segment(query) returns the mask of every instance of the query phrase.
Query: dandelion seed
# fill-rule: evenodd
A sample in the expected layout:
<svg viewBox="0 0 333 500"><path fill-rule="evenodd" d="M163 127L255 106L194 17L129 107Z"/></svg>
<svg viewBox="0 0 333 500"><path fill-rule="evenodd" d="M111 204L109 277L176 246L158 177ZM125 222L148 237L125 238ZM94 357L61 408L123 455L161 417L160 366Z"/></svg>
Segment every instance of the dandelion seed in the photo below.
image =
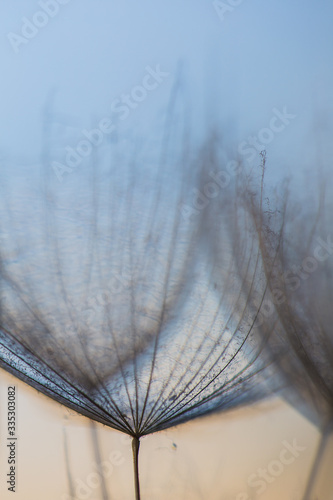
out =
<svg viewBox="0 0 333 500"><path fill-rule="evenodd" d="M238 202L232 189L223 193L232 204L222 206L223 223L219 229L221 247L213 241L213 209L201 210L193 219L183 218L181 206L191 206L193 189L201 190L208 158L207 153L189 153L188 149L170 150L167 140L157 165L147 164L136 150L131 162L109 167L91 165L88 171L81 170L81 176L53 188L49 183L36 197L36 185L17 187L15 199L3 199L1 230L1 304L0 365L27 383L78 413L132 436L136 497L140 499L138 465L140 437L215 412L257 400L269 393L264 374L266 366L251 332L252 327L245 315L248 299L243 292L244 284L237 279L235 252L240 252L239 259L247 259L248 246L235 247L229 228L246 224L233 209ZM115 276L127 277L116 288L109 286ZM108 292L95 301L92 295L95 290ZM84 310L93 311L88 320Z"/></svg>

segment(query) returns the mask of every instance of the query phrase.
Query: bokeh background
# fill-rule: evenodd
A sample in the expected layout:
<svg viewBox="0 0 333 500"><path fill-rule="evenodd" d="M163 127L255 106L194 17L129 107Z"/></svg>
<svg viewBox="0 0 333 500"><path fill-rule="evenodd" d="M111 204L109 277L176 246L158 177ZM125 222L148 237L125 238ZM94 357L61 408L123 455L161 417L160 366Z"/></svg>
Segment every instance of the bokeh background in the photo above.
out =
<svg viewBox="0 0 333 500"><path fill-rule="evenodd" d="M287 175L302 190L308 188L320 169L330 169L333 94L332 31L333 6L329 0L315 2L308 0L280 1L248 0L217 2L203 0L163 1L157 0L71 0L53 1L17 0L0 4L0 52L1 68L0 91L0 151L1 175L14 183L37 177L47 152L50 183L59 183L53 167L55 161L64 163L66 147L75 147L86 129L92 130L104 117L113 120L116 129L99 146L100 155L109 142L116 141L125 150L132 141L159 140L173 90L176 86L182 115L189 122L194 139L201 141L213 126L221 127L227 159L241 155L248 168L257 167L255 139L268 137L264 146L267 151L267 184L273 188ZM141 447L141 474L144 499L275 500L301 500L319 437L317 429L283 400L277 399L256 406L206 418L143 439ZM67 500L69 467L74 485L85 484L95 470L92 434L96 431L104 460L115 450L121 454L121 464L115 466L107 481L109 499L124 500L133 498L131 449L129 439L100 425L93 431L89 422L16 381L18 389L18 475L16 499ZM306 449L259 495L248 484L249 477L278 458L285 442L295 440ZM113 103L141 83L149 68L158 66L168 75L122 120L112 109ZM6 451L5 443L7 386L13 383L13 378L1 370L0 378L0 498L12 498L5 485ZM281 131L268 136L264 133L277 111L291 114ZM82 488L76 497L97 500L106 498L100 486ZM80 166L62 177L85 175ZM319 500L330 500L324 486ZM40 11L53 13L40 17Z"/></svg>
<svg viewBox="0 0 333 500"><path fill-rule="evenodd" d="M269 402L261 403L251 407L204 418L143 438L140 449L140 465L142 496L145 500L169 499L190 500L276 500L284 499L301 500L320 438L318 430L290 406L277 398ZM134 498L131 438L99 424L95 426L100 449L108 495L104 498L102 483L96 476L96 460L92 427L88 420L67 409L1 371L0 399L3 408L6 404L7 386L15 383L17 390L17 422L18 432L17 455L18 463L16 500L32 499L69 500L68 462L75 494L74 500L128 500ZM3 439L6 434L6 414L2 410L0 427L1 437L0 461L2 480L0 486L1 498L12 498L13 494L7 491L3 474L7 467L7 453ZM292 452L285 455L291 463L281 468L272 462L279 461L280 453L286 447L285 442L300 449L292 461ZM267 470L269 481L262 479L260 470ZM329 499L322 484L323 496L317 498ZM269 470L277 471L280 475L272 476ZM66 464L66 447L68 451L68 461ZM257 482L260 477L264 484ZM327 464L332 463L328 457Z"/></svg>

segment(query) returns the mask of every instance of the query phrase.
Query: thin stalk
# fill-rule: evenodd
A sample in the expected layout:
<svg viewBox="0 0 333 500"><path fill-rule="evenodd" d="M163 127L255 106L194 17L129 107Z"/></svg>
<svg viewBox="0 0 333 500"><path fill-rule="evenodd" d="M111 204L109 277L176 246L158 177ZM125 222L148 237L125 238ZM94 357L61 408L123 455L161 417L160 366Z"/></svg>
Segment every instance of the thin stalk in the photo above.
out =
<svg viewBox="0 0 333 500"><path fill-rule="evenodd" d="M326 424L322 432L316 455L313 464L309 479L307 483L305 492L303 500L312 500L313 491L316 482L318 478L318 475L321 469L322 464L327 446L328 441L333 430L333 421L331 421L327 424Z"/></svg>
<svg viewBox="0 0 333 500"><path fill-rule="evenodd" d="M67 477L68 485L70 496L70 498L75 498L74 485L71 469L70 462L68 444L66 428L64 426L63 429L63 434L64 446L65 464Z"/></svg>
<svg viewBox="0 0 333 500"><path fill-rule="evenodd" d="M102 500L109 500L109 496L107 487L104 474L101 467L102 459L99 441L98 438L97 427L94 421L91 420L90 427L93 447L96 463L98 467L98 472L100 476L101 480L101 484Z"/></svg>
<svg viewBox="0 0 333 500"><path fill-rule="evenodd" d="M135 496L136 500L140 500L141 498L140 494L139 473L139 463L138 465L139 457L139 453L140 441L138 437L133 437L132 444L133 456L134 472L135 494Z"/></svg>

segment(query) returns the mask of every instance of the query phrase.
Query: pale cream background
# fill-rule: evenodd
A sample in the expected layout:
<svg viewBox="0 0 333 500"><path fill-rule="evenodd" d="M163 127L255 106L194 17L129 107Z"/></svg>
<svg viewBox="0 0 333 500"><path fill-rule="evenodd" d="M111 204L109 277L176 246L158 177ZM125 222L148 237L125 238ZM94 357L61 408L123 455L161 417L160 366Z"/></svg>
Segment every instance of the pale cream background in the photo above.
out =
<svg viewBox="0 0 333 500"><path fill-rule="evenodd" d="M301 500L306 481L318 442L319 434L317 429L283 401L276 399L270 403L266 402L252 407L204 418L142 439L140 453L140 465L143 500ZM77 493L74 500L103 500L99 486L88 487L87 482L94 479L94 456L92 442L91 424L88 420L70 411L17 380L5 372L0 370L0 498L20 500L69 500L64 451L64 432L68 438L71 472ZM111 429L98 425L98 434L103 460L107 461L110 453L118 451L122 463L116 466L106 481L110 500L128 500L134 498L133 491L131 444L129 438ZM14 383L17 387L17 421L18 431L17 460L17 491L15 495L7 491L4 476L7 471L7 451L4 441L6 437L6 410L7 386ZM284 439L291 443L295 440L306 448L292 464L285 466L283 473L272 482L261 495L249 496L255 490L248 487L247 479L261 467L265 468L273 460L278 460ZM87 487L78 491L77 486L84 483ZM322 496L317 500L330 500L329 497Z"/></svg>

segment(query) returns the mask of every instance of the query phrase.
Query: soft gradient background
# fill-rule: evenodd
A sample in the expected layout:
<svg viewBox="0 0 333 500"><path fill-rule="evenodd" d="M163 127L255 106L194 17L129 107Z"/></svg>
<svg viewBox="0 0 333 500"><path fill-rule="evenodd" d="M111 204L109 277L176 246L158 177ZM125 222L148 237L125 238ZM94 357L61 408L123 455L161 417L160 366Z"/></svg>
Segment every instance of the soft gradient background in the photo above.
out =
<svg viewBox="0 0 333 500"><path fill-rule="evenodd" d="M43 114L48 105L54 114L53 118L65 128L79 131L92 126L99 118L111 115L111 102L141 83L147 65L160 67L171 75L134 110L123 125L128 130L144 137L161 118L167 106L170 90L178 75L177 68L182 62L183 100L186 104L192 127L197 134L205 135L213 120L223 125L225 133L235 146L269 125L273 108L286 109L297 117L267 145L271 173L275 178L289 169L294 173L301 168L313 168L314 149L329 126L333 100L333 67L331 61L333 38L331 27L333 7L329 0L317 2L306 0L283 1L245 0L219 16L212 1L196 0L170 1L98 0L69 0L27 43L19 45L16 53L8 37L11 32L20 35L24 17L31 21L40 7L35 0L16 0L15 3L2 2L0 8L0 53L2 74L0 82L1 107L0 120L0 150L3 161L27 164L34 168L40 157L45 138L43 128Z"/></svg>
<svg viewBox="0 0 333 500"><path fill-rule="evenodd" d="M257 500L301 500L319 439L318 430L280 399L271 402L198 420L142 439L140 451L140 464L143 500ZM15 383L17 390L17 416L18 438L17 447L18 473L16 500L69 500L68 482L65 455L64 432L66 433L72 479L76 493L75 500L105 500L97 480L95 488L92 475L96 472L90 421L53 402L1 370L0 387L1 406L5 407L7 395L7 386ZM128 437L98 424L98 435L103 461L109 461L110 452L119 452L119 458L106 481L109 495L108 500L129 500L134 498L131 441ZM272 461L278 460L285 441L292 444L295 439L298 446L304 448L294 462L285 466L280 476L275 478L259 496L252 495L258 488L249 488L248 479L261 468L267 468ZM0 464L2 474L7 469L5 448L3 439L6 434L6 413L2 410L0 430L1 439ZM7 491L2 475L0 486L0 498L13 498L13 494ZM321 496L322 500L329 500L328 496Z"/></svg>
<svg viewBox="0 0 333 500"><path fill-rule="evenodd" d="M214 123L221 125L225 138L226 155L232 159L241 143L268 126L275 109L285 108L296 117L266 145L268 157L267 181L273 187L286 175L292 175L301 188L313 185L307 181L321 168L329 168L331 155L332 108L333 102L332 27L333 5L330 0L313 1L307 0L282 1L246 0L233 7L226 1L229 11L219 16L211 0L141 0L70 0L25 44L15 52L8 37L10 33L21 34L23 18L31 19L41 8L36 0L17 0L0 4L0 53L1 67L0 90L0 155L1 175L14 180L37 175L47 144L51 144L48 154L51 182L59 183L51 168L52 160L63 161L65 145L75 146L85 128L91 129L103 117L112 117L111 103L123 93L128 93L143 80L147 66L159 66L170 75L116 128L117 140L125 146L134 137L144 140L160 133L173 86L181 74L180 100L194 135L200 141ZM253 497L246 498L248 477L278 457L283 441L295 439L307 449L260 496L260 500L300 500L318 439L317 430L281 400L205 419L142 440L141 478L145 500L170 499L257 500ZM92 471L94 458L89 423L16 381L18 388L18 478L16 500L64 500L68 489L64 452L64 428L68 441L73 482L85 481ZM98 426L103 455L107 457L111 450L120 450L125 462L115 469L108 481L110 499L123 500L132 498L132 468L130 443L116 432ZM7 470L4 437L6 433L6 394L13 377L0 371L0 497L14 498L6 489L3 473ZM82 498L98 500L103 498L100 490L95 487ZM69 175L85 175L79 168ZM319 500L330 500L325 494Z"/></svg>

